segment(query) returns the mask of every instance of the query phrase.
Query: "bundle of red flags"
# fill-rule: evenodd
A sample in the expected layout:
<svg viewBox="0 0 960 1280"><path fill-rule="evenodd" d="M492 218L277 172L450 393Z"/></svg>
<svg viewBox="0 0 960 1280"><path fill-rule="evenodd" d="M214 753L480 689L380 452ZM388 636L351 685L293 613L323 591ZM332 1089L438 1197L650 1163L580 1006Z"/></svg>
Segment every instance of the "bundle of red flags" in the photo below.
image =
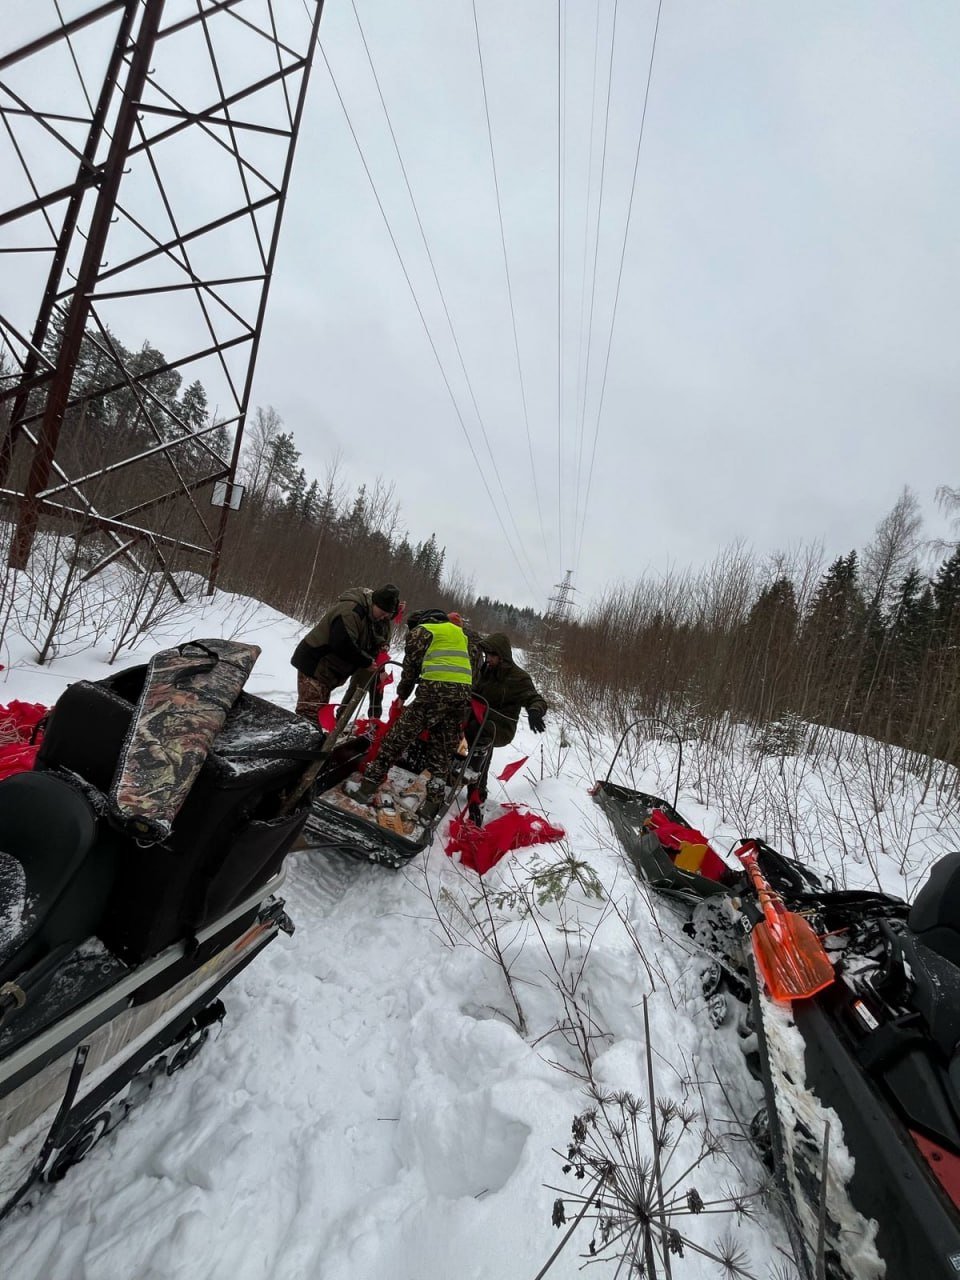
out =
<svg viewBox="0 0 960 1280"><path fill-rule="evenodd" d="M37 727L48 711L47 706L14 700L6 705L0 705L0 779L20 772L32 770L39 745L40 736L37 732Z"/></svg>
<svg viewBox="0 0 960 1280"><path fill-rule="evenodd" d="M503 814L480 828L462 813L452 820L445 851L448 856L459 852L461 864L483 876L507 853L520 848L561 839L565 834L564 829L552 825L539 815L523 810L517 805L507 804Z"/></svg>
<svg viewBox="0 0 960 1280"><path fill-rule="evenodd" d="M692 873L698 873L711 880L717 880L726 869L726 865L710 846L707 837L700 832L673 821L661 809L654 809L644 824L657 835L662 846L670 852L676 867Z"/></svg>
<svg viewBox="0 0 960 1280"><path fill-rule="evenodd" d="M372 740L371 745L361 763L361 769L371 762L378 755L384 738L389 729L399 717L403 710L403 704L394 700L386 721L375 719L358 719L356 725L358 734L371 736Z"/></svg>

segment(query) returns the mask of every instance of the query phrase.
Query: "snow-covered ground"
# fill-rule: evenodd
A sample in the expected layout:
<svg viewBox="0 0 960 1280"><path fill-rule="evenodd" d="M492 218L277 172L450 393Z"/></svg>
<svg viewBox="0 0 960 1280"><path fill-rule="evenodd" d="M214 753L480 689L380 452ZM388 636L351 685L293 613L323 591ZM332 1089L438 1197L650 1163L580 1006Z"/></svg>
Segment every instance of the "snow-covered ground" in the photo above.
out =
<svg viewBox="0 0 960 1280"><path fill-rule="evenodd" d="M668 1182L677 1179L670 1224L690 1243L672 1261L676 1280L723 1275L721 1264L695 1251L739 1252L744 1275L785 1274L786 1237L775 1215L751 1194L761 1174L733 1114L747 1119L760 1100L733 1043L711 1031L697 967L671 916L655 917L586 790L613 747L599 732L582 737L551 715L543 740L522 727L514 744L497 754L498 767L529 753L529 764L507 784L509 799L539 810L566 829L567 841L511 855L481 882L444 855L441 841L399 874L304 851L293 855L285 897L298 931L274 944L225 991L228 1019L192 1066L167 1080L63 1182L3 1228L2 1273L21 1280L460 1280L499 1278L570 1280L580 1274L593 1230L587 1217L547 1272L542 1270L567 1228L550 1223L555 1199L565 1193L568 1223L577 1213L573 1196L592 1179L564 1169L573 1119L590 1108L589 1076L612 1118L627 1108L625 1147L649 1156L649 1120L642 1111L632 1138L629 1094L648 1099L644 1004L647 997L656 1095L676 1105ZM250 638L264 649L247 688L286 706L294 704L294 673L288 658L303 626L263 606L222 595L186 606L117 662L126 665L180 639L220 635ZM105 675L110 637L85 647L80 626L72 650L39 669L27 640L7 632L0 698L53 702L69 681ZM649 741L632 752L635 783L671 794L672 750ZM738 832L692 785L681 789L678 807L721 844ZM930 856L946 850L956 834L931 820L924 828ZM839 859L842 836L821 838L826 863ZM718 1212L690 1214L691 1190ZM852 862L850 883L869 882L869 869ZM704 1153L703 1124L724 1143ZM494 922L502 964L490 944ZM597 1140L617 1143L600 1125Z"/></svg>

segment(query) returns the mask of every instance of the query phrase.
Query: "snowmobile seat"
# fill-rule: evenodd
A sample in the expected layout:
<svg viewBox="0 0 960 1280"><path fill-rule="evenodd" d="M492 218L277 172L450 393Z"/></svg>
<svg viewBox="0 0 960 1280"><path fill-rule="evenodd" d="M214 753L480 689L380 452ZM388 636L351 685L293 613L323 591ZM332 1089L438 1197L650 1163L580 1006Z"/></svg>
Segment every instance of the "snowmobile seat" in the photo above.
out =
<svg viewBox="0 0 960 1280"><path fill-rule="evenodd" d="M956 966L960 966L960 852L952 852L937 861L931 869L927 881L912 904L907 921L910 930L922 944Z"/></svg>
<svg viewBox="0 0 960 1280"><path fill-rule="evenodd" d="M60 769L75 773L106 795L110 790L120 752L129 733L138 692L131 684L131 671L124 671L106 681L98 682L79 681L67 688L58 700L48 720L36 761L35 769ZM137 667L132 671L139 675L141 688L144 667Z"/></svg>
<svg viewBox="0 0 960 1280"><path fill-rule="evenodd" d="M14 775L0 782L0 981L10 980L60 946L80 943L95 932L112 884L114 855L96 841L97 820L85 797L61 779L47 773L28 772Z"/></svg>
<svg viewBox="0 0 960 1280"><path fill-rule="evenodd" d="M118 871L104 919L98 932L103 943L128 963L138 963L178 940L192 937L272 878L279 871L309 812L309 794L291 813L281 813L282 798L303 772L304 762L287 756L282 737L285 730L295 749L301 740L312 741L309 725L285 711L248 694L241 694L221 738L209 755L175 820L170 836L160 843L142 845L121 832L114 833L119 851ZM253 758L244 758L242 742L238 754L231 757L226 739L235 725L239 736L252 725L261 728L253 740ZM272 735L277 755L268 757L266 751Z"/></svg>
<svg viewBox="0 0 960 1280"><path fill-rule="evenodd" d="M318 734L301 718L252 695L241 692L174 821L169 837L157 843L138 842L134 835L112 826L102 830L101 840L112 848L117 868L107 906L96 932L108 949L128 964L137 964L175 942L191 938L275 876L310 812L308 795L292 813L281 813L282 796L304 771L303 751L318 746ZM120 754L129 735L148 667L137 665L97 683L81 681L69 687L56 703L36 762L39 769L70 770L109 796Z"/></svg>

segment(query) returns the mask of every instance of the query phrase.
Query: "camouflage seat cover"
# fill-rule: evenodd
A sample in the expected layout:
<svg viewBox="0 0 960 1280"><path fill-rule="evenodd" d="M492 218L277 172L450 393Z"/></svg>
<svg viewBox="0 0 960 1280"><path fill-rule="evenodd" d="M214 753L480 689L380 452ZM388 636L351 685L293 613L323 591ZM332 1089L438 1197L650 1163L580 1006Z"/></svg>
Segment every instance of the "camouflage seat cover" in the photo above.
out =
<svg viewBox="0 0 960 1280"><path fill-rule="evenodd" d="M259 646L218 639L193 641L157 654L149 663L143 687L118 763L109 797L110 810L117 823L140 839L153 842L165 839L233 705L261 652Z"/></svg>

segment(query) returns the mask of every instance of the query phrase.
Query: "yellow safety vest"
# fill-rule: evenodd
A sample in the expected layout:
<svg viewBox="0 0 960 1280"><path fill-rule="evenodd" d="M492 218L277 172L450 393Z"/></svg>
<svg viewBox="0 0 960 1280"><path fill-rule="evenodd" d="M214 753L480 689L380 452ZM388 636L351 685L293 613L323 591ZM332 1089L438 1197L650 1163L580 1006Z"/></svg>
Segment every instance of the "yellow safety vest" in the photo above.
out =
<svg viewBox="0 0 960 1280"><path fill-rule="evenodd" d="M470 685L473 679L466 634L456 624L448 623L421 623L431 635L431 644L422 662L421 680L455 683Z"/></svg>

